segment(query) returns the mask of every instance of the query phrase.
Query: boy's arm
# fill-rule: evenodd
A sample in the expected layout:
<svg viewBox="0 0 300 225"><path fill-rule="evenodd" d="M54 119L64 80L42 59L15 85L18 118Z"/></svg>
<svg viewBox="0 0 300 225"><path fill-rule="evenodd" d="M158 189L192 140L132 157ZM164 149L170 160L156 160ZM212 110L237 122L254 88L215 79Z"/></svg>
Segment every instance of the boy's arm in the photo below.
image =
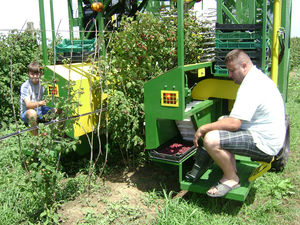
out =
<svg viewBox="0 0 300 225"><path fill-rule="evenodd" d="M29 98L27 97L25 97L24 100L25 104L27 109L33 109L41 106L45 106L46 105L46 101L44 100L36 102L31 102Z"/></svg>

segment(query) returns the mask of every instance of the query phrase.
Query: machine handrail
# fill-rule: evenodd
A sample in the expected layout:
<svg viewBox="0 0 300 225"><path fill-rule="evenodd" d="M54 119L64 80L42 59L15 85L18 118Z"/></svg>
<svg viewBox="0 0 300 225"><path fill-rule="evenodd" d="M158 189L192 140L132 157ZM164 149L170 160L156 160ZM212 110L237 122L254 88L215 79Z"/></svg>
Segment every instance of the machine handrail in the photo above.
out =
<svg viewBox="0 0 300 225"><path fill-rule="evenodd" d="M203 62L201 63L192 64L184 65L183 67L183 71L189 71L203 68L210 67L212 71L212 62Z"/></svg>

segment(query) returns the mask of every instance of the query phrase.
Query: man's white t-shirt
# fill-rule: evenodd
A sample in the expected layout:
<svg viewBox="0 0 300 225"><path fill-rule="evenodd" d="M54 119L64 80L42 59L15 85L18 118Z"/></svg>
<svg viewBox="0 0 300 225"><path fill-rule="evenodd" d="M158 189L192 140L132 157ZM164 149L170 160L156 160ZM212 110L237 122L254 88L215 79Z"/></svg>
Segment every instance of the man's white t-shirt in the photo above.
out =
<svg viewBox="0 0 300 225"><path fill-rule="evenodd" d="M250 131L257 146L260 150L270 155L276 155L282 147L284 142L286 129L285 126L285 112L283 99L278 89L273 81L261 71L254 66L250 70L243 80L238 90L236 99L232 110L229 116L235 118L242 120L242 124L240 129Z"/></svg>

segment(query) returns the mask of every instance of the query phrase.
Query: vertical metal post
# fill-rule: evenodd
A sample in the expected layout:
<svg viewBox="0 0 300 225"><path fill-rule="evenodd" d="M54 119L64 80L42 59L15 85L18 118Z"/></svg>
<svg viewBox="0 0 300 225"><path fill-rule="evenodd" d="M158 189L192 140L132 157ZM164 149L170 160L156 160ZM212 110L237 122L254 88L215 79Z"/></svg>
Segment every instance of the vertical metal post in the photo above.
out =
<svg viewBox="0 0 300 225"><path fill-rule="evenodd" d="M73 28L74 24L73 17L73 13L72 0L68 0L68 8L69 22L70 38L70 40L73 40L74 36Z"/></svg>
<svg viewBox="0 0 300 225"><path fill-rule="evenodd" d="M256 1L250 1L248 2L249 6L249 23L251 24L255 24L256 22Z"/></svg>
<svg viewBox="0 0 300 225"><path fill-rule="evenodd" d="M288 91L289 70L290 42L291 22L292 1L293 0L282 0L281 23L281 27L283 27L284 35L285 36L281 36L282 40L284 43L284 49L281 48L281 51L284 51L282 59L279 65L278 80L278 87L280 91L282 94L284 100L287 101Z"/></svg>
<svg viewBox="0 0 300 225"><path fill-rule="evenodd" d="M272 58L271 77L272 79L277 86L278 82L278 66L279 59L278 61L279 55L279 33L281 22L281 0L274 0L274 4L273 11L274 12L273 17L273 24L272 51Z"/></svg>
<svg viewBox="0 0 300 225"><path fill-rule="evenodd" d="M178 63L178 67L184 66L184 20L184 13L183 4L183 0L178 0L177 3L177 18L178 22L177 31L177 53Z"/></svg>
<svg viewBox="0 0 300 225"><path fill-rule="evenodd" d="M79 31L80 33L79 35L81 40L85 39L84 38L84 34L85 28L83 25L83 13L82 0L78 0L78 18L80 18L79 22L78 20L79 24L78 23L79 27Z"/></svg>
<svg viewBox="0 0 300 225"><path fill-rule="evenodd" d="M262 28L262 45L261 66L262 70L266 73L267 73L268 68L266 68L266 57L267 39L267 0L264 0L263 2L263 6L262 21L263 19Z"/></svg>
<svg viewBox="0 0 300 225"><path fill-rule="evenodd" d="M183 173L182 175L183 171L182 166L183 162L180 162L178 166L179 166L179 183L181 183L183 179L182 180L183 176L182 177Z"/></svg>
<svg viewBox="0 0 300 225"><path fill-rule="evenodd" d="M50 0L50 7L51 21L52 37L52 44L53 52L55 52L55 28L54 16L53 1L54 0Z"/></svg>
<svg viewBox="0 0 300 225"><path fill-rule="evenodd" d="M44 9L44 0L39 0L39 4L40 22L40 26L42 41L42 47L43 59L43 63L46 65L48 65L47 45L46 36L45 16Z"/></svg>
<svg viewBox="0 0 300 225"><path fill-rule="evenodd" d="M100 33L99 38L101 35L102 40L102 44L101 55L104 56L106 52L105 53L105 48L104 33L104 18L103 13L105 12L101 12L100 15L99 20L98 18L98 23L99 35ZM104 4L103 1L104 0L100 0L102 1L100 2Z"/></svg>
<svg viewBox="0 0 300 225"><path fill-rule="evenodd" d="M222 4L222 0L217 0L217 23L222 24L223 24L223 17Z"/></svg>
<svg viewBox="0 0 300 225"><path fill-rule="evenodd" d="M246 22L247 16L245 13L245 9L243 7L243 2L240 0L236 0L234 7L236 11L236 19L241 23L248 23ZM245 2L245 0L244 0L244 4Z"/></svg>

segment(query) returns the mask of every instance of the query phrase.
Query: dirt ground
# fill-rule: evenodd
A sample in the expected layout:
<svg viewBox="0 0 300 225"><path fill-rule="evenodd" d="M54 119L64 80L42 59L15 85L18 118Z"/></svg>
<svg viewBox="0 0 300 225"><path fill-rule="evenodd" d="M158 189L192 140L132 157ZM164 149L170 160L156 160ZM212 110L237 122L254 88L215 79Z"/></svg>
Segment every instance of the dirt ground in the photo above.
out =
<svg viewBox="0 0 300 225"><path fill-rule="evenodd" d="M75 224L122 224L131 220L130 224L136 224L140 223L144 224L148 224L153 220L162 200L162 196L159 197L151 196L151 192L162 190L163 187L170 191L173 190L176 194L179 190L178 176L175 169L170 171L159 167L155 165L151 164L142 167L133 172L124 172L121 174L115 173L103 179L98 188L90 193L90 195L84 194L72 201L63 204L59 212L60 216L60 224L66 224L64 225Z"/></svg>

